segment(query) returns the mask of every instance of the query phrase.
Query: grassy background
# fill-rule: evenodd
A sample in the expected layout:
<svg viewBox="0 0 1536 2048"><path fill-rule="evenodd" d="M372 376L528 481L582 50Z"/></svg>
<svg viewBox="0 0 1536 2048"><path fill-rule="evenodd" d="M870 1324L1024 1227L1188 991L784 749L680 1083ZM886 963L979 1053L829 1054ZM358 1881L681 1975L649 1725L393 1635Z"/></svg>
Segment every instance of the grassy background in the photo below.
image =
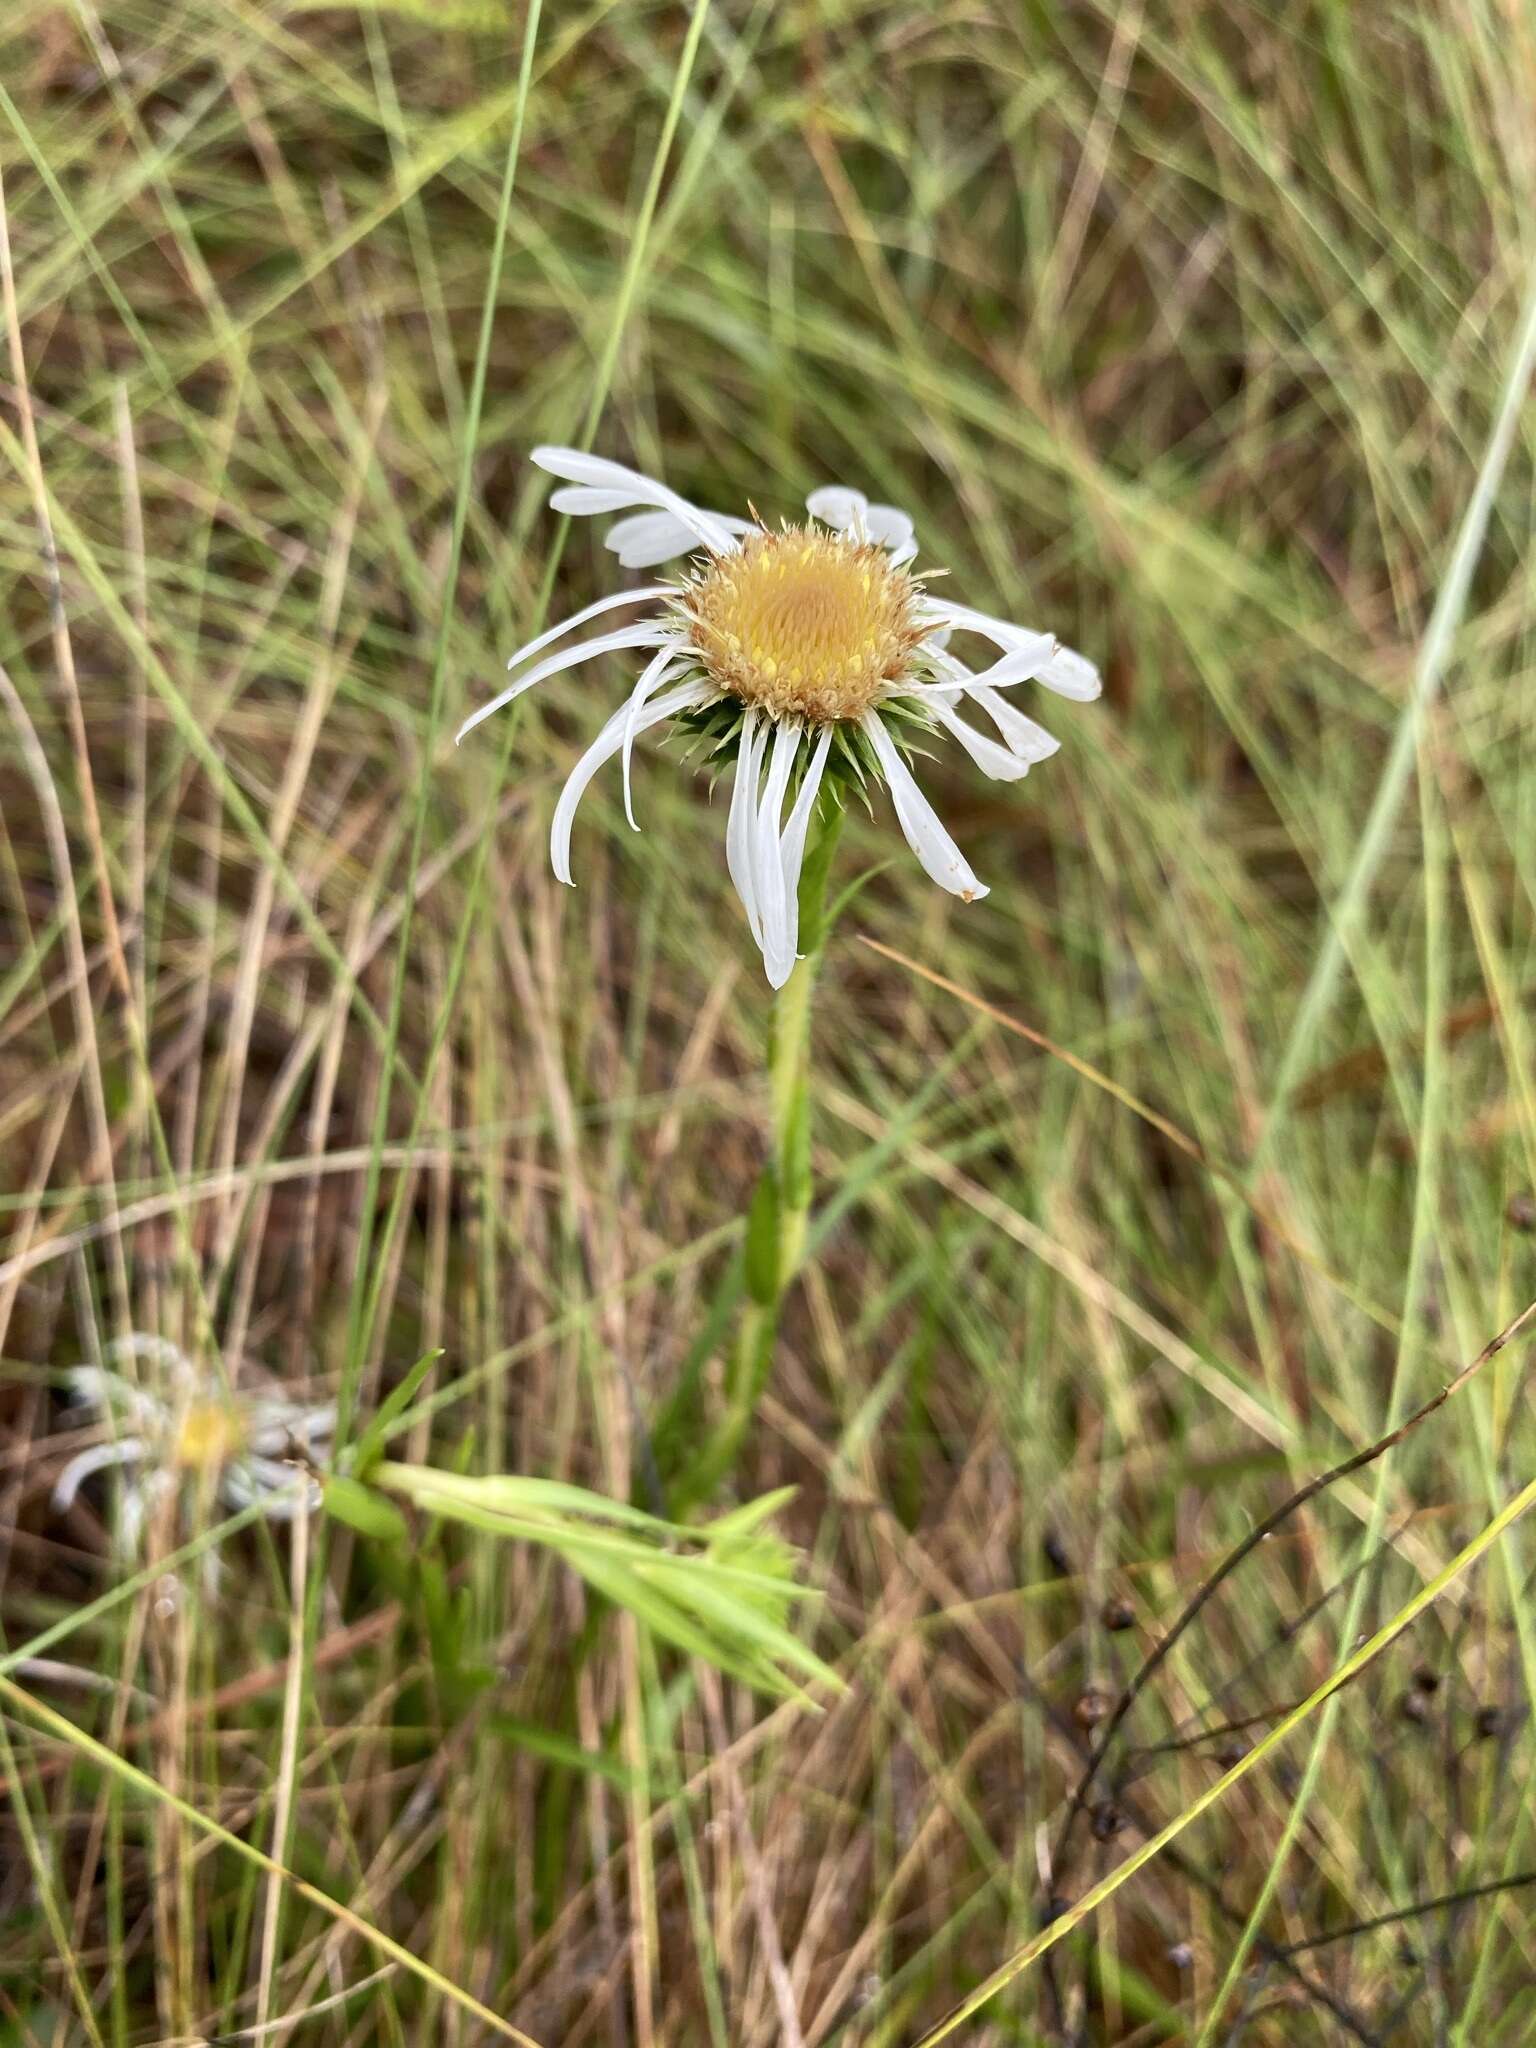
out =
<svg viewBox="0 0 1536 2048"><path fill-rule="evenodd" d="M0 1834L0 2042L474 2043L497 2037L444 1987L464 1989L546 2047L908 2042L1333 1669L1528 1478L1534 1440L1524 1357L1513 1348L1392 1457L1293 1517L1221 1590L1140 1702L1065 1856L1050 1860L1089 1727L1224 1551L1300 1483L1415 1406L1534 1294L1531 436L1517 437L1428 716L1405 726L1419 651L1509 375L1530 261L1536 23L1518 0L936 4L560 4L525 32L495 1L304 13L247 0L9 0L0 68L0 153L19 339L0 370L0 657L13 687L0 763L0 1493L6 1642L71 1629L10 1681L142 1766L160 1791L121 1783L9 1694ZM646 1441L692 1369L713 1412L716 1359L700 1335L765 1145L765 991L724 874L722 805L649 748L632 839L608 776L581 814L573 895L549 877L544 840L557 781L625 684L617 665L567 674L457 753L447 738L542 612L593 596L612 566L589 528L562 536L525 451L591 425L598 445L710 503L778 516L829 477L907 505L960 596L1060 632L1104 666L1103 704L1045 706L1062 754L1013 790L940 762L924 778L993 894L968 911L925 886L880 805L844 837L840 874L877 868L830 949L814 1032L820 1223L760 1423L714 1506L794 1483L784 1524L825 1596L813 1639L850 1688L822 1713L768 1702L655 1645L540 1554L426 1530L414 1573L344 1532L225 1531L205 1500L152 1540L217 1528L222 1576L124 1579L100 1481L60 1518L49 1489L79 1435L60 1374L126 1327L369 1409L424 1350L444 1349L403 1453L645 1494ZM968 2026L973 2043L1528 2042L1536 1893L1515 1887L1357 1935L1352 1925L1532 1870L1529 1544L1518 1528L1364 1676ZM522 126L458 573L453 508L508 140ZM213 1817L423 1959L438 1989L198 1828ZM1100 1069L1101 1085L859 941L892 945ZM1405 733L1418 770L1377 833L1365 823ZM1215 1173L1125 1108L1127 1090L1195 1139ZM1355 876L1359 907L1329 976L1330 909ZM57 539L63 612L51 611L39 506Z"/></svg>

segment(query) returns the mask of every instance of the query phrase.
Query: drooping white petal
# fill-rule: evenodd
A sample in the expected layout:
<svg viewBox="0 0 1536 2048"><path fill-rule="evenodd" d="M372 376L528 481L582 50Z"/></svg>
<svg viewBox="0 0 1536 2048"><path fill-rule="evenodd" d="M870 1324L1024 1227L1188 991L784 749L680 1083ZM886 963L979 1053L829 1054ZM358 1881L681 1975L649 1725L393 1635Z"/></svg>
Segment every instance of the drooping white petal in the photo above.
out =
<svg viewBox="0 0 1536 2048"><path fill-rule="evenodd" d="M884 504L871 504L863 493L848 487L827 486L810 493L805 504L811 515L835 530L877 542L889 549L898 564L910 559L917 552L912 518L899 508Z"/></svg>
<svg viewBox="0 0 1536 2048"><path fill-rule="evenodd" d="M855 489L838 486L823 486L812 492L805 501L808 512L823 523L841 532L849 531L861 520L868 507L867 496Z"/></svg>
<svg viewBox="0 0 1536 2048"><path fill-rule="evenodd" d="M478 725L529 689L554 674L604 653L633 648L676 647L680 644L672 627L652 620L599 636L565 649L537 664L469 717L455 736L456 744Z"/></svg>
<svg viewBox="0 0 1536 2048"><path fill-rule="evenodd" d="M570 448L542 446L532 450L532 460L548 472L585 489L584 493L562 492L555 495L563 501L559 508L573 513L595 515L638 505L667 510L713 553L732 552L738 544L728 522L694 505L656 480L617 463Z"/></svg>
<svg viewBox="0 0 1536 2048"><path fill-rule="evenodd" d="M634 503L633 491L626 489L605 489L582 485L565 486L551 494L549 503L552 510L572 516L598 516L624 510Z"/></svg>
<svg viewBox="0 0 1536 2048"><path fill-rule="evenodd" d="M879 503L869 505L865 517L866 529L870 539L879 542L893 552L907 547L914 537L914 523L910 515L899 508Z"/></svg>
<svg viewBox="0 0 1536 2048"><path fill-rule="evenodd" d="M947 704L936 702L929 707L935 720L956 739L979 768L992 779L1007 781L1020 779L1028 773L1030 761L1017 755L1007 747L974 729Z"/></svg>
<svg viewBox="0 0 1536 2048"><path fill-rule="evenodd" d="M96 1446L81 1452L68 1461L60 1473L53 1490L52 1505L61 1513L72 1506L85 1479L104 1469L136 1463L146 1455L146 1443L139 1437L122 1437L111 1443Z"/></svg>
<svg viewBox="0 0 1536 2048"><path fill-rule="evenodd" d="M699 542L696 532L668 510L637 512L616 522L605 536L604 545L616 554L623 565L630 568L646 568L698 550ZM753 521L725 514L711 514L736 536L753 531Z"/></svg>
<svg viewBox="0 0 1536 2048"><path fill-rule="evenodd" d="M1040 669L1037 678L1044 686L1065 697L1082 702L1095 700L1102 693L1102 679L1096 666L1075 650L1060 646L1054 656Z"/></svg>
<svg viewBox="0 0 1536 2048"><path fill-rule="evenodd" d="M987 894L916 783L875 709L861 715L860 723L869 738L886 781L903 834L926 872L939 886L967 901L976 901Z"/></svg>
<svg viewBox="0 0 1536 2048"><path fill-rule="evenodd" d="M1002 663L981 678L995 685L1014 680L1034 679L1059 694L1087 702L1098 696L1102 687L1098 670L1081 654L1063 647L1051 637L947 600L935 599L924 605L922 616L930 622L980 634L1011 655L1018 654L1025 664L1025 673L1013 673ZM1028 666L1042 641L1050 641L1050 651L1034 666Z"/></svg>
<svg viewBox="0 0 1536 2048"><path fill-rule="evenodd" d="M919 686L917 693L930 702L945 697L975 701L988 712L1010 750L1022 760L1033 765L1058 751L1059 742L1037 723L1020 712L1003 698L995 680L1000 674L1005 682L1017 679L1017 670L1009 666L1017 663L1027 670L1033 668L1032 658L1023 653L1007 657L979 675L930 643L927 650L941 680L934 684Z"/></svg>
<svg viewBox="0 0 1536 2048"><path fill-rule="evenodd" d="M789 928L786 885L781 844L781 825L784 799L795 759L804 735L801 726L782 721L775 726L772 752L761 804L755 821L752 844L752 871L762 928L761 943L767 977L772 987L781 987L793 969L795 954Z"/></svg>
<svg viewBox="0 0 1536 2048"><path fill-rule="evenodd" d="M1055 636L1009 625L963 606L929 603L923 605L921 616L938 630L929 633L922 645L947 677L962 681L967 690L975 679L997 688L1037 678L1058 651ZM945 651L951 631L976 632L1002 650L1001 657L978 676Z"/></svg>
<svg viewBox="0 0 1536 2048"><path fill-rule="evenodd" d="M606 761L622 750L629 727L630 708L627 703L611 716L574 768L559 797L551 827L551 863L558 879L570 886L570 836L576 810L593 776ZM693 681L649 702L639 716L635 731L643 731L673 715L707 701L715 693L713 684Z"/></svg>
<svg viewBox="0 0 1536 2048"><path fill-rule="evenodd" d="M261 1400L252 1405L253 1426L248 1430L247 1443L250 1450L258 1453L273 1454L281 1452L292 1442L312 1448L331 1436L337 1414L334 1403L312 1408L277 1400Z"/></svg>
<svg viewBox="0 0 1536 2048"><path fill-rule="evenodd" d="M557 639L561 638L593 619L612 610L638 603L673 597L676 593L671 586L663 584L612 593L596 601L544 631L516 651L505 666L511 671Z"/></svg>
<svg viewBox="0 0 1536 2048"><path fill-rule="evenodd" d="M1059 750L1060 742L1043 727L1020 711L997 691L979 681L968 690L968 697L982 706L994 722L1012 752L1031 764L1047 759Z"/></svg>
<svg viewBox="0 0 1536 2048"><path fill-rule="evenodd" d="M758 912L750 850L757 809L759 771L758 738L761 715L755 706L748 706L743 717L726 834L727 869L745 911L754 940L761 946L761 924Z"/></svg>
<svg viewBox="0 0 1536 2048"><path fill-rule="evenodd" d="M145 1332L129 1332L112 1340L105 1348L105 1356L112 1361L129 1358L154 1364L181 1385L194 1384L197 1376L194 1367L179 1347L165 1337Z"/></svg>
<svg viewBox="0 0 1536 2048"><path fill-rule="evenodd" d="M786 896L787 949L791 967L798 956L799 885L805 844L820 787L832 737L832 727L824 724L805 772L781 842L781 858Z"/></svg>
<svg viewBox="0 0 1536 2048"><path fill-rule="evenodd" d="M633 808L631 766L634 739L645 704L674 672L677 656L671 648L664 648L648 665L637 682L626 706L628 715L622 752L622 783L625 814L632 829L639 831Z"/></svg>
<svg viewBox="0 0 1536 2048"><path fill-rule="evenodd" d="M319 1487L292 1463L258 1455L248 1455L229 1462L220 1478L220 1492L228 1505L238 1508L259 1504L266 1518L284 1522L295 1518L302 1500L312 1511L320 1505Z"/></svg>
<svg viewBox="0 0 1536 2048"><path fill-rule="evenodd" d="M140 1429L152 1429L166 1420L168 1413L166 1405L149 1392L136 1387L115 1372L100 1367L83 1365L69 1369L66 1378L72 1400L81 1406L122 1418L130 1417Z"/></svg>

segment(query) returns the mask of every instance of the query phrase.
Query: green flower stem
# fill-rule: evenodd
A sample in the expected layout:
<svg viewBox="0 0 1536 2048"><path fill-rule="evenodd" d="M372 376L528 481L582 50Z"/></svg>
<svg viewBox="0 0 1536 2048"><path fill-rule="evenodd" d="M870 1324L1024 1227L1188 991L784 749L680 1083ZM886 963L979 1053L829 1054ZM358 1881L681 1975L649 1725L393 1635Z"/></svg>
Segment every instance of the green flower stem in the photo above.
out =
<svg viewBox="0 0 1536 2048"><path fill-rule="evenodd" d="M768 1052L774 1147L750 1203L744 1252L746 1299L727 1370L725 1414L679 1489L682 1507L692 1507L709 1498L731 1467L750 1430L771 1373L783 1303L798 1272L804 1250L813 1189L811 1152L809 1062L813 994L827 934L827 885L843 816L840 804L829 804L816 822L802 870L799 893L800 958L775 999Z"/></svg>

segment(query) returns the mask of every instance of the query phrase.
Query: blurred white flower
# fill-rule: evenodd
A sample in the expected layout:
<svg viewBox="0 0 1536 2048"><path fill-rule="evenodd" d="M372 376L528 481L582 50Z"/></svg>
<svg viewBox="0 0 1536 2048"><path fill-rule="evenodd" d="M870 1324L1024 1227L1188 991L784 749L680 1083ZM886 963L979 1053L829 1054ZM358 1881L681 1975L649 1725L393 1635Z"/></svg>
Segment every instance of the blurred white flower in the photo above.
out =
<svg viewBox="0 0 1536 2048"><path fill-rule="evenodd" d="M113 1467L125 1472L115 1536L124 1552L136 1552L152 1511L184 1481L209 1486L226 1505L237 1510L257 1503L271 1520L290 1520L307 1496L291 1457L314 1453L328 1444L335 1423L334 1405L307 1406L268 1393L228 1392L208 1379L176 1346L162 1338L137 1333L107 1345L103 1366L79 1366L66 1376L76 1408L109 1424L110 1437L71 1458L60 1473L52 1495L56 1509L67 1510L88 1476ZM309 1480L307 1498L311 1509L319 1504L319 1487ZM132 1362L140 1369L131 1379L121 1368Z"/></svg>
<svg viewBox="0 0 1536 2048"><path fill-rule="evenodd" d="M622 755L625 806L631 825L630 761L634 739L646 729L674 720L736 762L726 839L727 863L773 986L782 986L797 959L797 882L823 775L840 770L857 784L884 782L906 840L933 881L968 902L987 894L920 790L906 761L911 744L943 729L992 778L1015 781L1056 750L1059 742L999 693L1031 680L1069 699L1092 700L1102 687L1094 665L1053 638L931 594L909 567L918 549L910 516L847 488L825 487L808 497L809 523L772 532L756 521L701 510L652 479L607 460L566 448L539 447L532 460L567 483L550 501L557 512L595 516L625 511L606 537L624 567L645 568L689 554L696 558L683 578L610 594L529 642L508 662L518 678L464 723L458 738L526 690L562 670L609 651L642 650L649 656L633 691L578 762L556 805L550 843L555 874L570 883L569 839L577 805L599 767ZM555 642L609 611L648 605L648 616L532 660ZM949 651L955 633L988 643L987 666L974 670ZM958 706L968 700L992 723L996 737L961 718Z"/></svg>

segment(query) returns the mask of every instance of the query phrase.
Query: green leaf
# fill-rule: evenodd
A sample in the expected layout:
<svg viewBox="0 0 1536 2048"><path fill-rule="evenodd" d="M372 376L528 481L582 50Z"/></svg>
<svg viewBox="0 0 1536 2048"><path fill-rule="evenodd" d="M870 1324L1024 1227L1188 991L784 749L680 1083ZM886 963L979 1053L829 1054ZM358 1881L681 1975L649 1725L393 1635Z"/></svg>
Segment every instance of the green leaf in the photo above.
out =
<svg viewBox="0 0 1536 2048"><path fill-rule="evenodd" d="M410 1531L404 1517L391 1501L351 1477L328 1475L321 1478L324 1509L337 1520L372 1539L394 1543L409 1543Z"/></svg>
<svg viewBox="0 0 1536 2048"><path fill-rule="evenodd" d="M394 1422L408 1407L436 1361L444 1354L441 1346L420 1357L383 1401L358 1438L347 1463L347 1469L357 1478L366 1478L371 1465L377 1461Z"/></svg>
<svg viewBox="0 0 1536 2048"><path fill-rule="evenodd" d="M375 1468L374 1483L409 1499L426 1514L498 1537L535 1543L554 1553L611 1603L624 1607L662 1639L761 1690L779 1695L798 1694L806 1677L836 1688L841 1681L787 1626L795 1605L819 1595L795 1583L796 1552L769 1527L771 1517L790 1496L783 1488L702 1526L678 1525L566 1482L507 1475L473 1477L385 1461ZM423 1564L428 1624L440 1662L453 1630L434 1617L433 1589Z"/></svg>
<svg viewBox="0 0 1536 2048"><path fill-rule="evenodd" d="M492 1714L486 1723L492 1731L517 1746L550 1762L581 1772L601 1776L621 1789L628 1790L632 1781L631 1773L617 1760L604 1752L587 1748L571 1738L556 1731L509 1715Z"/></svg>

